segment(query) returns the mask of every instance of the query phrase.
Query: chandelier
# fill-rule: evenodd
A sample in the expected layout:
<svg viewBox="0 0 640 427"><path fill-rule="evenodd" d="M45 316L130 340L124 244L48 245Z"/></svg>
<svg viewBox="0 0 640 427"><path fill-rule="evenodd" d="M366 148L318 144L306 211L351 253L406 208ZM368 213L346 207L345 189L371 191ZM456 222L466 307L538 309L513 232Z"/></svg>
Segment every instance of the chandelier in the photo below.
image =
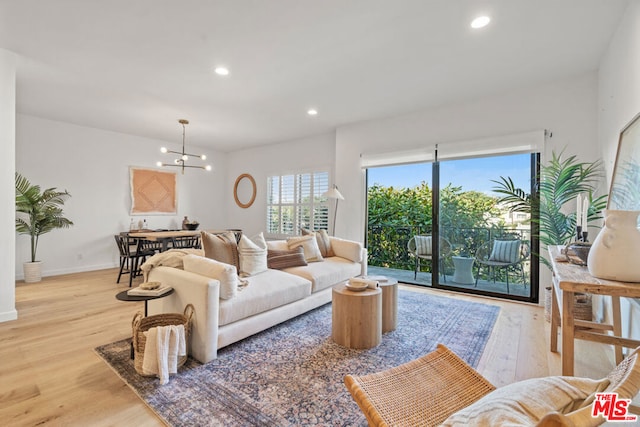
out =
<svg viewBox="0 0 640 427"><path fill-rule="evenodd" d="M173 163L164 163L160 161L156 163L158 167L180 167L182 170L183 175L185 168L192 168L203 169L209 171L213 168L209 165L202 166L198 165L190 165L186 164L190 157L196 157L202 160L206 160L206 155L203 154L201 155L190 154L185 152L185 125L189 124L189 121L185 119L179 119L178 122L182 125L183 129L182 140L182 151L180 152L169 150L165 147L161 147L160 151L163 153L170 153L179 155L180 157L176 158Z"/></svg>

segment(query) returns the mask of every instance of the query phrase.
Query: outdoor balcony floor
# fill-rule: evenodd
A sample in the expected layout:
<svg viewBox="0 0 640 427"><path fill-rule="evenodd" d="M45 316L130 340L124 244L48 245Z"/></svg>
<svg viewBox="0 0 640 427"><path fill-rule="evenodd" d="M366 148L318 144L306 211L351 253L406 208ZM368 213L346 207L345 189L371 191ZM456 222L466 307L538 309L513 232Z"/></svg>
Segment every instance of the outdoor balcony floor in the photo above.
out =
<svg viewBox="0 0 640 427"><path fill-rule="evenodd" d="M461 284L453 282L453 276L447 274L446 279L446 283L442 281L441 275L441 284L465 290L473 290L526 297L529 297L530 288L529 284L524 285L516 280L514 275L514 282L509 281L509 293L507 294L507 289L506 282L479 280L477 286L474 284ZM431 286L431 272L419 272L414 280L414 272L409 270L404 270L372 266L368 266L368 275L382 275L394 278L400 282L404 283Z"/></svg>

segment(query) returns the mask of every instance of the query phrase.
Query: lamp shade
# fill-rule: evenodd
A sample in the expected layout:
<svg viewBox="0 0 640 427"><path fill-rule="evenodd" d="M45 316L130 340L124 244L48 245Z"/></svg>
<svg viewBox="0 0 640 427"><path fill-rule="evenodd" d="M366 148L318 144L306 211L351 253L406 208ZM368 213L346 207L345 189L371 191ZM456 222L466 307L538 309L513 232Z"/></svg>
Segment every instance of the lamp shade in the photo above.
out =
<svg viewBox="0 0 640 427"><path fill-rule="evenodd" d="M329 190L322 194L322 196L331 199L335 199L344 200L344 198L335 185L330 189Z"/></svg>

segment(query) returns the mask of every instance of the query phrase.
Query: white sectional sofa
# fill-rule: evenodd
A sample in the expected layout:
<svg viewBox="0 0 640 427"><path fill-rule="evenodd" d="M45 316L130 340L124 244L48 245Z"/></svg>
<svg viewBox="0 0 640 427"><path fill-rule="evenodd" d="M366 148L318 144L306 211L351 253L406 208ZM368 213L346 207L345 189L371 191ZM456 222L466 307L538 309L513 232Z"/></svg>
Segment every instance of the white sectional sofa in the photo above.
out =
<svg viewBox="0 0 640 427"><path fill-rule="evenodd" d="M333 286L354 276L367 274L367 250L357 242L330 237L332 251L334 255L317 262L310 262L305 266L288 267L281 270L269 269L246 278L248 285L228 299L221 299L221 280L225 280L223 276L213 278L187 271L181 269L163 266L154 267L149 273L147 280L161 282L174 288L175 292L169 296L147 302L149 315L170 312L182 312L186 304L193 304L195 313L190 340L190 355L204 364L217 357L217 350L331 301ZM283 240L265 242L270 250L282 250L287 248L287 242Z"/></svg>

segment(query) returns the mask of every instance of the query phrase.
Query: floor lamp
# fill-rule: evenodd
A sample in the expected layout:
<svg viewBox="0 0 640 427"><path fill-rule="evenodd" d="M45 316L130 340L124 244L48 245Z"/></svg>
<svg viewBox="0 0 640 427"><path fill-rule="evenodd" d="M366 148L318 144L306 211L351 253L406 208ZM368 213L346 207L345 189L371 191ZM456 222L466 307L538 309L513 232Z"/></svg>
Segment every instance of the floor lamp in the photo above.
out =
<svg viewBox="0 0 640 427"><path fill-rule="evenodd" d="M332 235L335 236L335 229L337 213L338 203L339 200L344 200L343 196L339 191L336 185L334 184L332 188L321 195L329 199L335 199L335 206L333 226L333 230Z"/></svg>

